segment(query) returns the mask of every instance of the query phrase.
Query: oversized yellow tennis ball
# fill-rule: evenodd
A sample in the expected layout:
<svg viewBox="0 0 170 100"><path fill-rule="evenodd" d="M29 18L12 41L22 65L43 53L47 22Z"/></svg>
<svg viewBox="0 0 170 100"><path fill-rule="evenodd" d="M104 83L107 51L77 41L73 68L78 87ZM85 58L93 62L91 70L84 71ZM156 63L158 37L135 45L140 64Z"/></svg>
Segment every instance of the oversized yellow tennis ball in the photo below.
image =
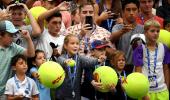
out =
<svg viewBox="0 0 170 100"><path fill-rule="evenodd" d="M135 72L130 74L127 76L126 82L125 80L123 83L123 88L124 88L127 95L132 98L137 99L141 98L146 95L147 95L147 94L149 90L149 82L147 77L141 73Z"/></svg>
<svg viewBox="0 0 170 100"><path fill-rule="evenodd" d="M36 7L32 7L30 10L30 11L32 15L35 19L36 20L37 20L39 16L43 13L47 11L47 9L41 6L34 6ZM28 26L30 23L30 19L29 21L28 17L25 18L25 22Z"/></svg>
<svg viewBox="0 0 170 100"><path fill-rule="evenodd" d="M158 42L162 42L163 43L169 48L170 48L170 32L166 30L161 29L159 35Z"/></svg>
<svg viewBox="0 0 170 100"><path fill-rule="evenodd" d="M114 69L108 66L102 66L100 67L99 67L96 69L95 70L93 73L94 80L97 82L102 83L102 88L97 91L104 92L109 92L110 88L108 87L114 84L116 86L118 81L118 77L117 74Z"/></svg>
<svg viewBox="0 0 170 100"><path fill-rule="evenodd" d="M71 59L67 64L69 65L67 66L74 67L76 63L75 61Z"/></svg>
<svg viewBox="0 0 170 100"><path fill-rule="evenodd" d="M45 87L52 88L56 88L60 86L63 82L65 77L65 72L60 64L57 63L52 61L48 61L44 63L43 63L38 70L39 77L41 82Z"/></svg>

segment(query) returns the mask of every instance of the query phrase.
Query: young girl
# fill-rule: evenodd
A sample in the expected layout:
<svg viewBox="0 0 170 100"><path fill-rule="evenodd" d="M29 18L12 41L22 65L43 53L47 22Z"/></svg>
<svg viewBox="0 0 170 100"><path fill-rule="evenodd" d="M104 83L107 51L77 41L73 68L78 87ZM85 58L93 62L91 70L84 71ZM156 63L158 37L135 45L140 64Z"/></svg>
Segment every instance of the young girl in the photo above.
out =
<svg viewBox="0 0 170 100"><path fill-rule="evenodd" d="M144 74L148 78L150 85L149 93L150 99L151 100L169 100L169 96L167 86L169 86L169 71L168 64L170 61L169 57L170 57L168 48L164 45L162 43L158 43L157 40L159 36L160 26L159 22L155 21L157 20L149 19L151 20L146 21L144 25L145 34L146 40L146 45L143 45L139 46L134 50L133 55L133 61L135 66L135 70Z"/></svg>
<svg viewBox="0 0 170 100"><path fill-rule="evenodd" d="M39 96L40 100L51 100L50 93L50 89L47 88L43 86L40 82L38 78L39 77L38 73L38 69L41 65L42 64L46 61L46 59L44 51L40 50L36 50L35 53L35 55L32 59L31 57L32 67L31 65L32 68L30 70L31 75L34 79L37 85L38 89L40 93Z"/></svg>
<svg viewBox="0 0 170 100"><path fill-rule="evenodd" d="M58 62L62 65L66 73L66 76L64 81L60 89L57 90L56 93L57 100L81 100L80 90L80 86L82 73L83 68L94 67L99 63L97 62L102 62L105 60L101 58L100 59L96 59L79 55L78 53L79 49L79 38L74 35L70 34L65 37L63 48L63 52L61 56L58 58ZM74 67L69 67L67 64L70 60L71 59L75 60L76 63ZM94 81L94 83L96 87L100 87L101 84L99 83L95 83Z"/></svg>
<svg viewBox="0 0 170 100"><path fill-rule="evenodd" d="M118 78L118 82L114 90L114 93L110 94L109 93L108 99L109 97L109 100L113 99L118 100L127 100L127 96L123 90L122 88L122 84L124 80L128 74L129 73L126 73L124 69L126 61L125 57L125 53L122 51L117 50L115 51L113 52L115 53L111 53L111 54L110 62L113 67L117 73L119 80Z"/></svg>
<svg viewBox="0 0 170 100"><path fill-rule="evenodd" d="M26 76L26 74L25 74L28 68L27 65L27 60L25 56L20 54L18 55L17 55L12 58L11 65L13 68L15 72L15 76L9 79L6 84L5 94L7 95L7 100L31 100L29 99L34 100L38 100L38 96L39 92L35 83L32 79Z"/></svg>

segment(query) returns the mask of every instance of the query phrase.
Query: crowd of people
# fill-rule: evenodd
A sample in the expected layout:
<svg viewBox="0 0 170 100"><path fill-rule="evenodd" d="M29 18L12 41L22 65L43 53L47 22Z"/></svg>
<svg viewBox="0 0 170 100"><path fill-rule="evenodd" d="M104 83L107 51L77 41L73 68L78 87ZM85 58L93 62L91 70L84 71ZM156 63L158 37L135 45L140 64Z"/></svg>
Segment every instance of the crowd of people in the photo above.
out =
<svg viewBox="0 0 170 100"><path fill-rule="evenodd" d="M148 78L149 84L149 91L146 95L138 99L147 100L169 100L170 72L170 46L158 41L160 30L165 30L170 32L170 0L68 0L15 0L1 0L0 3L0 78L0 100L134 100L134 98L129 97L122 86L123 78L134 72L138 72L143 74ZM59 63L63 68L66 74L64 81L60 87L55 89L51 89L44 86L39 79L38 69L45 61L53 61ZM109 86L108 87L110 91L105 93L97 91L102 88L102 84L94 79L93 75L93 71L100 66L108 66L112 68L116 71L118 78L118 82L116 86L114 84ZM35 8L40 6L47 10L35 17L30 9ZM68 62L73 59L76 63L73 72L68 66ZM29 23L25 21L29 19Z"/></svg>

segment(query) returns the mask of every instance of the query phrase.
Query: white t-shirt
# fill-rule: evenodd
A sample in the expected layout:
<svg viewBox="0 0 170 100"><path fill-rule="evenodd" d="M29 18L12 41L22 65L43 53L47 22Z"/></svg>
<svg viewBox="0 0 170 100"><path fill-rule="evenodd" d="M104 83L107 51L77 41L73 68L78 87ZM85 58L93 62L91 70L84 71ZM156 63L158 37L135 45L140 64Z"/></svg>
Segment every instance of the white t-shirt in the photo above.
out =
<svg viewBox="0 0 170 100"><path fill-rule="evenodd" d="M37 49L43 50L45 52L47 59L51 59L50 58L52 55L53 51L51 45L50 47L50 42L52 42L56 45L58 45L58 47L57 48L59 53L61 54L62 49L64 41L65 36L61 35L60 33L57 34L60 34L59 36L55 37L49 34L48 30L46 29L45 29L38 41L36 48Z"/></svg>
<svg viewBox="0 0 170 100"><path fill-rule="evenodd" d="M26 76L24 80L24 81L21 82L16 76L15 74L15 76L11 78L7 81L6 86L5 93L3 94L14 95L23 95L25 97L30 98L34 95L40 94L39 93L39 92L36 84L33 79L30 78Z"/></svg>
<svg viewBox="0 0 170 100"><path fill-rule="evenodd" d="M142 72L147 78L148 76L148 78L150 82L149 76L153 76L151 77L155 76L156 78L155 82L154 80L152 80L152 84L151 83L151 81L149 86L153 85L155 87L151 88L151 86L150 89L149 93L150 92L159 92L163 91L167 89L167 87L165 83L163 68L163 63L165 51L164 52L164 47L162 43L159 43L158 46L157 54L156 63L156 67L154 70L154 63L155 51L149 51L150 67L151 65L150 69L150 73L149 75L148 69L147 50L144 45L143 48L143 56L144 54L143 58L144 64L142 68ZM155 74L154 72L155 69ZM157 87L156 85L157 82Z"/></svg>

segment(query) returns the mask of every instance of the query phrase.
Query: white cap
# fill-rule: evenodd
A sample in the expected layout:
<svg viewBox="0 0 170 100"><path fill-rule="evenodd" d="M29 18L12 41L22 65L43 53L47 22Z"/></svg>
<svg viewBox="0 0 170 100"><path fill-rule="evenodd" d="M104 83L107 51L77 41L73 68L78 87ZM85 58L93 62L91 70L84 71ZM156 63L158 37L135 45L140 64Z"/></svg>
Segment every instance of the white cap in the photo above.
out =
<svg viewBox="0 0 170 100"><path fill-rule="evenodd" d="M146 41L145 36L146 35L138 33L131 36L130 44L131 44L136 40L142 40L142 41L145 45Z"/></svg>

